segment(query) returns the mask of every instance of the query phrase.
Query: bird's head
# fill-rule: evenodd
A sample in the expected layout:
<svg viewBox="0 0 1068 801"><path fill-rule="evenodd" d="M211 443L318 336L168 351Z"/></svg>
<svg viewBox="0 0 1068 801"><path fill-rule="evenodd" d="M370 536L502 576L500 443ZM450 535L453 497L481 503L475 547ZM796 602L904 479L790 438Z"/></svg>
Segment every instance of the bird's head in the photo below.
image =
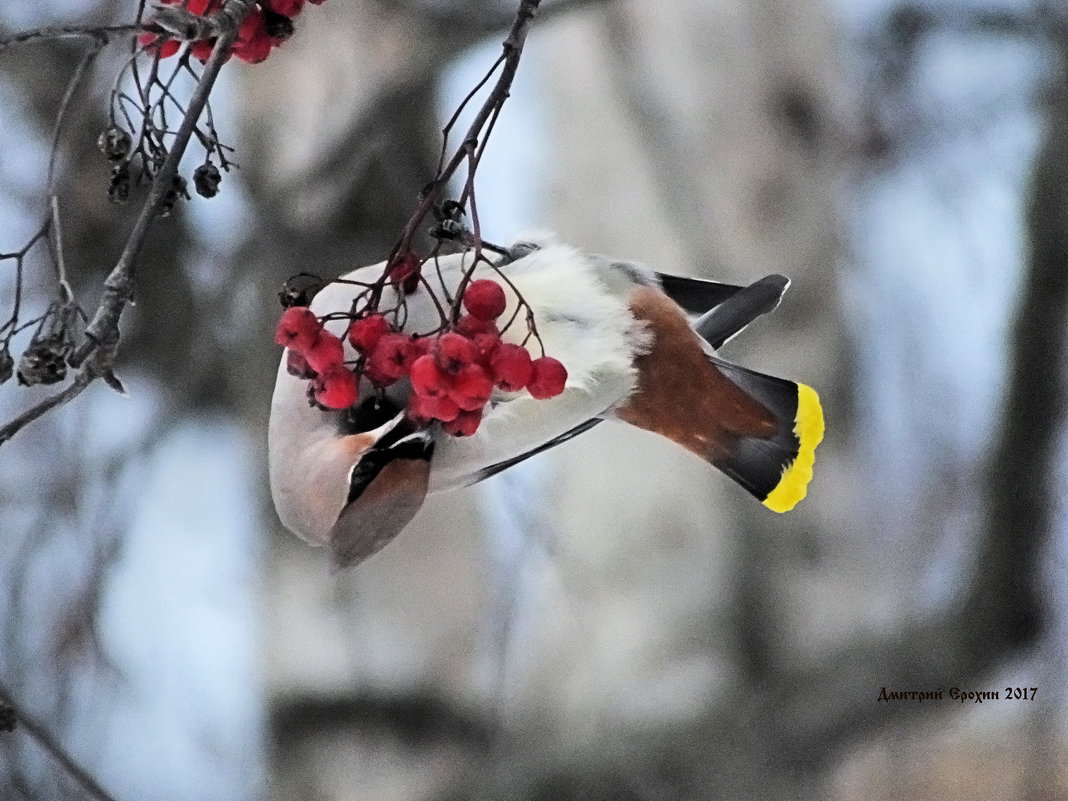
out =
<svg viewBox="0 0 1068 801"><path fill-rule="evenodd" d="M434 441L428 429L415 426L403 411L389 410L389 418L369 430L358 430L372 419L381 420L384 415L381 406L369 413L367 405L340 419L336 425L272 431L271 485L282 523L310 543L330 546L336 567L349 567L373 555L402 531L421 506L426 495Z"/></svg>

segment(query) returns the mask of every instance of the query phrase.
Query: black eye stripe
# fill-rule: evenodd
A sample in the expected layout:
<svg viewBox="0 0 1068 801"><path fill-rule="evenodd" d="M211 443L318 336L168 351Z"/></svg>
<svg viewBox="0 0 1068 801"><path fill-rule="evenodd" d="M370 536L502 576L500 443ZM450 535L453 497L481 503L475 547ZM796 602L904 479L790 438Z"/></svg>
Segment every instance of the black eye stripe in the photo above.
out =
<svg viewBox="0 0 1068 801"><path fill-rule="evenodd" d="M409 422L405 420L400 423L373 447L365 452L350 474L350 483L347 505L358 499L389 463L395 459L429 460L433 454L434 442L425 432L413 431ZM399 434L394 433L401 430Z"/></svg>
<svg viewBox="0 0 1068 801"><path fill-rule="evenodd" d="M387 397L381 398L374 396L366 399L355 408L339 416L338 428L342 435L348 435L366 432L380 427L394 418L400 411L400 407Z"/></svg>

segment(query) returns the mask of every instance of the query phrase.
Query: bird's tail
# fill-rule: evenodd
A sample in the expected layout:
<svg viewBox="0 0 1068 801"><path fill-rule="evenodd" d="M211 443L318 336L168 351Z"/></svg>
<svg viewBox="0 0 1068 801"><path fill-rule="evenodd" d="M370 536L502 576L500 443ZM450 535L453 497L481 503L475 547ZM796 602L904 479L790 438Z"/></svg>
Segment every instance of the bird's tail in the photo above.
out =
<svg viewBox="0 0 1068 801"><path fill-rule="evenodd" d="M776 512L788 512L806 495L808 485L812 478L816 448L824 436L824 419L819 397L809 386L759 373L713 358L713 367L768 411L774 420L774 431L768 436L739 435L726 452L711 460L713 464Z"/></svg>
<svg viewBox="0 0 1068 801"><path fill-rule="evenodd" d="M614 414L626 422L667 437L716 466L777 513L790 510L804 497L811 480L816 448L824 434L823 414L817 394L807 386L739 367L710 355L680 309L664 295L651 290L637 290L631 298L631 310L653 330L653 344L649 352L637 358L638 388L625 405Z"/></svg>

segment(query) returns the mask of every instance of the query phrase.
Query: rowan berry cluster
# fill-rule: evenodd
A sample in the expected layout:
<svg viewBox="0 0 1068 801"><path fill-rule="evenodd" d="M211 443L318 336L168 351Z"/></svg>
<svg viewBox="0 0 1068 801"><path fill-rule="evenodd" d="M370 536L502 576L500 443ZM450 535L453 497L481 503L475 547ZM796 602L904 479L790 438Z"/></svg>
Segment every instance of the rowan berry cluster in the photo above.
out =
<svg viewBox="0 0 1068 801"><path fill-rule="evenodd" d="M276 342L287 348L287 369L292 375L309 380L309 400L325 409L347 409L359 400L361 376L379 391L405 380L411 385L407 411L412 420L424 424L439 420L444 431L456 436L468 436L476 432L495 388L507 392L527 391L536 399L550 398L562 393L568 374L563 364L553 357L533 358L525 346L502 341L497 322L507 308L505 291L495 280L481 279L469 282L462 298L463 313L452 327L427 336L412 336L399 331L382 313L367 313L350 322L346 337L357 358L346 361L343 340L323 327L322 321L306 306L294 306L284 311L276 331Z"/></svg>
<svg viewBox="0 0 1068 801"><path fill-rule="evenodd" d="M252 63L262 62L268 57L272 49L286 41L292 34L294 29L292 20L302 11L306 2L319 6L326 0L260 0L251 9L242 22L232 49L232 54L239 59ZM176 54L182 43L172 39L160 41L160 37L151 33L144 33L139 39L141 46L158 47L160 58L167 58ZM196 16L206 16L222 8L222 0L188 0L183 7ZM207 61L215 43L212 38L190 42L190 53L202 62ZM163 5L179 5L183 0L159 0Z"/></svg>

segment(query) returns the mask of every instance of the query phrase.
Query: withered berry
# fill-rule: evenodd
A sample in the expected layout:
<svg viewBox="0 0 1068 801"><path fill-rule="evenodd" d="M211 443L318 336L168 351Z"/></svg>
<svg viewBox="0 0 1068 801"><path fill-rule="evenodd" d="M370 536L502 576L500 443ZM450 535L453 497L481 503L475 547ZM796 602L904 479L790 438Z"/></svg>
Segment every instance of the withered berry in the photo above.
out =
<svg viewBox="0 0 1068 801"><path fill-rule="evenodd" d="M214 163L210 162L206 162L196 168L193 175L195 191L204 198L211 198L217 196L221 179L221 173Z"/></svg>
<svg viewBox="0 0 1068 801"><path fill-rule="evenodd" d="M108 188L108 197L111 202L119 204L123 204L127 202L130 196L131 182L129 167L127 162L122 161L113 165Z"/></svg>
<svg viewBox="0 0 1068 801"><path fill-rule="evenodd" d="M12 377L14 368L14 361L7 344L0 348L0 384L4 383Z"/></svg>
<svg viewBox="0 0 1068 801"><path fill-rule="evenodd" d="M286 367L289 374L301 379L309 379L315 377L316 372L309 366L305 357L300 351L293 349L288 349L286 359Z"/></svg>
<svg viewBox="0 0 1068 801"><path fill-rule="evenodd" d="M132 141L128 132L115 126L110 126L100 134L97 144L108 160L114 162L123 160L129 155L132 145Z"/></svg>

